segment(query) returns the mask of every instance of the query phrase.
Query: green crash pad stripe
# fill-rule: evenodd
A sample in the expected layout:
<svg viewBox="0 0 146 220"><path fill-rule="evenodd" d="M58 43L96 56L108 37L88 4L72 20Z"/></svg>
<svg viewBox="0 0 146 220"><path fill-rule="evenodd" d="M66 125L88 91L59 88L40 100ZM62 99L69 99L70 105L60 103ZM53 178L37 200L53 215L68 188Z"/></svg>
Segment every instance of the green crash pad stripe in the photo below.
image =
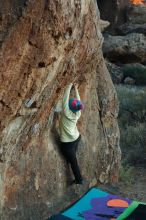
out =
<svg viewBox="0 0 146 220"><path fill-rule="evenodd" d="M138 206L139 204L143 204L146 205L146 203L139 202L135 201L133 201L131 205L116 219L119 220L123 220L129 216Z"/></svg>

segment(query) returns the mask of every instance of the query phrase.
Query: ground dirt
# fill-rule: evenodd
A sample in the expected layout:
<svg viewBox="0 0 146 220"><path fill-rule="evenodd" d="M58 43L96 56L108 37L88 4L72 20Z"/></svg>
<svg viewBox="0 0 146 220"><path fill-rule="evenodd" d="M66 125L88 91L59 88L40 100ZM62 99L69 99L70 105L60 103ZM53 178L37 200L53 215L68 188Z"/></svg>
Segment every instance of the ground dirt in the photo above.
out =
<svg viewBox="0 0 146 220"><path fill-rule="evenodd" d="M110 193L118 195L135 200L139 201L146 202L146 168L142 167L134 167L132 170L130 177L131 181L127 182L121 180L117 185L108 185L110 184L102 185L98 185L98 187L104 190L109 192Z"/></svg>

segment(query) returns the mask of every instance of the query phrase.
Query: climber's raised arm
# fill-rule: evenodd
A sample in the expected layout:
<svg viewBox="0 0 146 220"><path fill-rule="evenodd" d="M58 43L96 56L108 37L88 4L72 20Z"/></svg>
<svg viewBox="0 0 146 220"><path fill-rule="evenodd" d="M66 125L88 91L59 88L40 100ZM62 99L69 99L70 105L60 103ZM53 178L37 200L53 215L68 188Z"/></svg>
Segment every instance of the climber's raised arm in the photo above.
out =
<svg viewBox="0 0 146 220"><path fill-rule="evenodd" d="M75 93L77 99L80 100L80 96L78 90L78 84L76 83L74 83Z"/></svg>
<svg viewBox="0 0 146 220"><path fill-rule="evenodd" d="M64 93L62 105L63 109L63 111L69 110L69 98L71 89L73 85L71 82L66 88Z"/></svg>

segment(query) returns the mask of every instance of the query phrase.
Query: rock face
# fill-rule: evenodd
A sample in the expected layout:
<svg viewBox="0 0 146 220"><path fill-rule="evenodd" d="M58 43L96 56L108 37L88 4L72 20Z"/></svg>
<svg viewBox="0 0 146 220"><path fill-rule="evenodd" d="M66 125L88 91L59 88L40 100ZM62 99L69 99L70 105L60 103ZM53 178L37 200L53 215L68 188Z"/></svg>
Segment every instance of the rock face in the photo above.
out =
<svg viewBox="0 0 146 220"><path fill-rule="evenodd" d="M130 63L132 64L127 64L123 65L122 69L124 74L124 78L132 78L136 85L146 85L146 66L143 65L139 63ZM126 80L126 82L128 81L130 80Z"/></svg>
<svg viewBox="0 0 146 220"><path fill-rule="evenodd" d="M143 5L139 4L141 5L129 5L129 7L127 7L126 14L126 18L127 22L131 23L132 24L142 24L146 23L146 6L144 5Z"/></svg>
<svg viewBox="0 0 146 220"><path fill-rule="evenodd" d="M101 16L102 19L107 20L110 22L110 27L108 29L108 33L115 34L116 32L116 28L120 25L124 23L126 19L126 11L125 9L130 2L129 0L103 0L97 0L97 1L99 8ZM111 12L112 10L112 14Z"/></svg>
<svg viewBox="0 0 146 220"><path fill-rule="evenodd" d="M132 33L125 36L111 36L109 35L105 37L105 40L103 46L103 50L105 57L109 58L109 60L114 61L119 61L124 63L137 62L146 62L146 36L142 34L134 33Z"/></svg>
<svg viewBox="0 0 146 220"><path fill-rule="evenodd" d="M126 77L124 80L124 83L128 85L134 85L135 84L135 80L134 79L130 77Z"/></svg>
<svg viewBox="0 0 146 220"><path fill-rule="evenodd" d="M82 135L82 140L79 147L79 161L83 175L88 179L90 185L96 182L116 182L118 179L118 172L120 161L119 134L117 122L118 106L117 97L102 55L102 36L100 30L100 21L99 12L95 1L85 0L86 1L75 0L71 1L67 0L53 0L47 1L43 0L15 1L6 0L1 2L6 10L1 11L1 26L0 87L0 135L1 139L0 158L0 211L2 219L7 220L26 220L31 219L40 220L44 219L60 210L72 202L80 196L75 193L75 188L68 185L69 171L67 166L59 151L55 126L55 109L57 102L61 99L65 86L70 82L76 81L79 82L79 90L86 107L79 123L79 128ZM21 6L17 8L19 2Z"/></svg>
<svg viewBox="0 0 146 220"><path fill-rule="evenodd" d="M136 5L132 5L126 8L126 22L117 28L117 30L118 34L123 35L125 35L131 33L142 33L146 35L146 6L144 5L140 5L134 6Z"/></svg>
<svg viewBox="0 0 146 220"><path fill-rule="evenodd" d="M112 79L113 83L118 84L122 83L123 79L124 79L124 75L121 67L118 66L113 63L111 63L107 61L106 60L106 65L108 69Z"/></svg>
<svg viewBox="0 0 146 220"><path fill-rule="evenodd" d="M126 35L130 33L141 33L145 35L146 35L146 23L144 24L138 24L124 23L124 24L120 26L117 30L118 34L121 35Z"/></svg>

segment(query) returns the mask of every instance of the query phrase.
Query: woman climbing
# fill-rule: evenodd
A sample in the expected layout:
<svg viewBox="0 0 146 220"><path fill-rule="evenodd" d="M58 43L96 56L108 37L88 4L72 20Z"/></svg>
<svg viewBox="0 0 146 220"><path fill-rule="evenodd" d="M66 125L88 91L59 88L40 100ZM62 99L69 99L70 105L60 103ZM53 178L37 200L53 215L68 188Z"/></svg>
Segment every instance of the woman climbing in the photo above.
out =
<svg viewBox="0 0 146 220"><path fill-rule="evenodd" d="M84 182L83 181L78 164L76 156L76 153L79 141L81 137L77 128L76 124L81 115L81 110L83 109L83 105L81 101L80 102L80 97L78 91L77 84L72 84L72 83L67 86L67 87L64 93L62 105L62 114L60 119L59 128L60 132L61 150L68 163L71 165L72 170L75 177L74 183L77 184L81 184ZM72 87L74 87L76 96L76 98L70 98L70 94Z"/></svg>

